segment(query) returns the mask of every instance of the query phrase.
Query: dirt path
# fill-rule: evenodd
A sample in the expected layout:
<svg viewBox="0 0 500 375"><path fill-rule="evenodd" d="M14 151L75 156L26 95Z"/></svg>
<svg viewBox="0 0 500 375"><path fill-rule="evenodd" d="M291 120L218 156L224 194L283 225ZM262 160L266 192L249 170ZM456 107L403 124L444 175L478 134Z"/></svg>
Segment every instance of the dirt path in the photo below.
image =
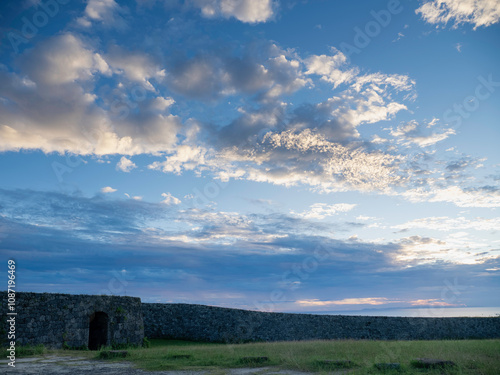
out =
<svg viewBox="0 0 500 375"><path fill-rule="evenodd" d="M51 355L46 357L27 358L17 359L15 368L8 366L5 360L0 360L0 373L22 375L32 375L37 374L42 375L58 375L62 374L83 375L103 374L108 375L249 375L253 374L270 375L310 375L309 373L265 367L261 368L246 368L194 371L146 371L134 368L129 362L108 362L95 360L91 360L81 357L58 356Z"/></svg>

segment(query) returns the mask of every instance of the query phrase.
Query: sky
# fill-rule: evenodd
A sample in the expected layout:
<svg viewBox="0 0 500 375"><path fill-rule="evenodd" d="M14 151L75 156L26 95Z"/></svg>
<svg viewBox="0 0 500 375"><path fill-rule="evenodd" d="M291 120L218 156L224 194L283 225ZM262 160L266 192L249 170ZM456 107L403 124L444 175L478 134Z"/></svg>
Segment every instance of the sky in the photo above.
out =
<svg viewBox="0 0 500 375"><path fill-rule="evenodd" d="M0 249L6 286L8 258L16 261L17 291L137 296L144 302L194 303L254 310L309 313L424 308L439 316L448 308L488 308L500 306L500 40L500 0L327 1L323 0L87 0L3 1L0 9Z"/></svg>

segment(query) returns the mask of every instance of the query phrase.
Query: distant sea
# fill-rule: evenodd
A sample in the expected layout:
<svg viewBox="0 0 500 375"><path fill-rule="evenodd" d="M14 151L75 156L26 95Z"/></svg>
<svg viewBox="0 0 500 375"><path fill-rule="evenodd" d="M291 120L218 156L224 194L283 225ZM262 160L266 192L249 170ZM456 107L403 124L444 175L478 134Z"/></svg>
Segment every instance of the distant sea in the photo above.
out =
<svg viewBox="0 0 500 375"><path fill-rule="evenodd" d="M302 313L337 315L375 316L409 317L493 317L500 316L500 307L471 307L447 308L427 307L429 308L389 309L377 309L345 311L308 312L302 312Z"/></svg>

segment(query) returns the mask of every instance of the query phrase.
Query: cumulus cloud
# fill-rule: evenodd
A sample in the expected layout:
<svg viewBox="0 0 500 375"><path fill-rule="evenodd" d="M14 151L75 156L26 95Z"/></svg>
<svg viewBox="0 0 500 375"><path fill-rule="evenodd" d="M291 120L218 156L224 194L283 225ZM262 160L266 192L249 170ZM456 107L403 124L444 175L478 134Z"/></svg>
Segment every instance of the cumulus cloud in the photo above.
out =
<svg viewBox="0 0 500 375"><path fill-rule="evenodd" d="M164 111L175 103L175 100L170 97L162 97L161 96L154 98L151 102L150 107L151 109L156 110L162 112Z"/></svg>
<svg viewBox="0 0 500 375"><path fill-rule="evenodd" d="M270 88L263 95L263 99L272 99L281 97L282 95L291 94L311 83L311 81L304 77L304 73L300 62L287 54L275 45L273 45L271 57L268 59L267 68L269 73L267 79L270 79L272 83Z"/></svg>
<svg viewBox="0 0 500 375"><path fill-rule="evenodd" d="M464 23L470 23L474 25L474 29L481 27L487 27L500 21L500 2L497 0L432 0L426 2L416 10L416 14L421 14L422 18L427 22L433 24L447 24L449 21L454 22L454 27Z"/></svg>
<svg viewBox="0 0 500 375"><path fill-rule="evenodd" d="M349 69L345 69L344 65L347 63L347 59L343 53L336 51L337 52L334 56L320 55L313 55L307 58L305 62L308 70L306 72L307 75L313 74L320 75L322 80L333 84L334 88L340 85L340 84L350 82L359 72L359 70L355 68ZM344 67L344 70L339 68Z"/></svg>
<svg viewBox="0 0 500 375"><path fill-rule="evenodd" d="M125 158L127 157L121 157L120 161L117 163L116 168L118 170L120 170L124 172L129 172L134 169L137 168L136 164L131 161L132 160Z"/></svg>
<svg viewBox="0 0 500 375"><path fill-rule="evenodd" d="M94 73L109 74L109 67L100 54L94 52L80 40L80 38L70 33L54 37L37 45L33 50L24 55L23 62L23 67L28 76L37 84L46 85L60 85L70 83L77 81L86 81L93 78Z"/></svg>
<svg viewBox="0 0 500 375"><path fill-rule="evenodd" d="M163 193L160 195L164 198L162 201L163 204L170 205L177 205L181 203L181 200L175 197L170 193Z"/></svg>
<svg viewBox="0 0 500 375"><path fill-rule="evenodd" d="M367 75L353 75L347 88L334 97L316 104L304 104L289 112L286 103L271 102L256 108L239 108L240 116L227 125L222 127L200 125L204 138L195 137L181 145L163 161L155 161L148 168L179 174L184 170L210 171L223 180L231 178L268 182L287 186L305 184L322 191L337 191L351 188L363 190L384 189L400 181L395 168L400 156L364 149L362 143L357 144L353 141L360 137L356 129L360 124L368 124L391 119L397 113L407 107L396 99L401 94L406 95L402 100L413 99L415 82L407 76L375 73ZM300 61L284 55L280 55L268 60L265 66L265 77L273 78L273 62L290 68L283 85L278 79L262 80L268 98L270 92L277 91L281 94L285 88L305 85ZM316 73L323 74L318 64L324 59L320 55L319 63L315 57L305 63ZM209 83L207 93L223 93L222 88L214 88ZM253 84L261 85L260 72L253 79ZM213 74L199 74L204 79L213 79ZM232 81L231 74L224 74L227 83ZM246 79L233 86L245 87ZM195 91L201 93L206 85L204 84ZM200 63L207 64L207 60L201 59ZM184 91L190 85L182 85Z"/></svg>
<svg viewBox="0 0 500 375"><path fill-rule="evenodd" d="M278 47L272 44L259 47L265 52L263 57L252 52L252 47L244 47L243 56L236 56L213 51L197 55L188 59L180 59L171 64L170 72L166 79L172 90L188 98L208 100L212 101L220 97L242 94L258 94L258 100L270 100L279 98L283 95L292 93L307 85L309 81L303 74L300 62Z"/></svg>
<svg viewBox="0 0 500 375"><path fill-rule="evenodd" d="M180 145L171 156L168 156L165 161L161 162L157 161L147 166L149 169L160 170L166 173L172 173L180 175L183 170L192 170L205 163L205 156L207 152L206 148L187 145Z"/></svg>
<svg viewBox="0 0 500 375"><path fill-rule="evenodd" d="M98 51L73 33L46 39L44 46L25 52L24 75L4 70L0 72L0 94L17 105L7 106L0 104L0 112L4 120L0 127L0 150L31 148L52 152L105 155L110 154L133 155L144 153L167 155L164 160L152 162L147 168L180 174L185 170L210 173L223 180L232 178L266 182L288 186L304 184L321 191L339 191L353 188L364 191L383 190L401 182L397 170L399 156L365 148L359 140L358 126L388 120L407 107L403 102L414 97L414 83L409 76L377 73L360 74L358 69L349 65L342 53L334 50L331 56L313 55L304 59L292 51L285 51L271 42L259 47L259 54L251 53L253 47L244 47L236 53L223 52L218 54L210 47L188 58L174 58L167 61L165 70L156 62L161 60L141 51L133 51L111 44L106 51ZM188 121L196 126L183 129L181 117L168 113L176 99L159 91L163 85L187 99L211 100L233 95L254 101L237 109L240 115L227 124L204 123L192 118ZM313 83L315 75L336 87L342 82L346 88L320 103L307 103L291 109L281 98ZM129 171L137 166L125 156L117 165L118 170ZM57 51L69 51L74 64L62 64ZM96 84L110 77L116 80L115 87L108 87L108 82L97 91Z"/></svg>
<svg viewBox="0 0 500 375"><path fill-rule="evenodd" d="M117 189L115 189L109 186L107 186L102 188L101 187L101 192L104 193L112 193L117 191Z"/></svg>
<svg viewBox="0 0 500 375"><path fill-rule="evenodd" d="M106 58L111 68L115 74L122 74L130 81L138 83L142 83L144 88L154 91L153 85L149 82L150 78L164 75L159 67L148 55L143 52L139 52L129 51L116 45L112 45L107 53Z"/></svg>
<svg viewBox="0 0 500 375"><path fill-rule="evenodd" d="M124 29L127 25L125 20L122 15L126 13L126 9L120 6L113 0L89 0L84 11L84 15L76 20L77 24L83 27L88 28L92 26L92 23L97 23L102 25L105 27L111 27L119 29Z"/></svg>
<svg viewBox="0 0 500 375"><path fill-rule="evenodd" d="M220 17L229 18L233 17L244 23L256 23L265 22L272 18L273 14L273 4L272 0L192 0L192 3L201 10L202 15L209 18L216 17Z"/></svg>
<svg viewBox="0 0 500 375"><path fill-rule="evenodd" d="M131 155L141 153L153 153L170 149L176 141L176 135L181 126L179 117L166 113L170 101L162 96L152 93L151 77L158 73L156 65L144 54L112 49L109 54L99 53L75 34L67 33L46 39L34 48L25 52L20 58L21 73L10 71L4 65L0 70L0 95L5 99L0 104L0 150L38 149L47 152L106 155L117 153ZM96 81L119 75L122 82L114 91L95 93ZM133 111L138 105L142 106L140 111Z"/></svg>
<svg viewBox="0 0 500 375"><path fill-rule="evenodd" d="M280 133L288 129L299 133L307 129L345 147L351 139L359 138L356 126L390 119L407 107L394 96L405 91L412 93L414 82L407 76L378 74L360 75L357 68L350 67L341 53L335 50L332 56L313 56L303 59L295 52L267 42L243 47L235 51L216 49L210 46L186 57L173 57L166 60L164 67L159 64L160 58L141 51L132 51L111 43L104 52L77 35L67 33L49 39L25 54L22 74L7 70L0 71L0 93L11 105L0 104L0 111L4 120L0 126L0 150L37 149L49 152L104 155L109 154L134 155L144 153L169 155L165 161L153 163L151 168L177 173L183 169L214 168L214 158L224 161L216 174L241 175L240 168L226 167L234 163L243 165L251 148L262 148L259 142L264 134L271 132ZM212 101L231 96L246 103L237 109L241 115L231 120L229 124L203 123L194 118L188 121L198 124L199 136L188 135L180 117L169 113L176 100L174 95L182 95L186 100L199 99ZM282 98L312 84L316 75L334 86L338 84L337 71L345 75L346 90L321 103L305 104L290 110ZM89 13L94 19L105 18L99 7L92 8L89 2ZM230 148L245 142L250 146L238 153ZM258 166L247 174L260 179ZM162 92L164 86L171 90L172 97ZM69 53L72 64L62 63Z"/></svg>
<svg viewBox="0 0 500 375"><path fill-rule="evenodd" d="M364 123L373 123L390 119L398 112L408 108L404 105L392 99L391 92L397 93L406 92L404 99L412 100L417 96L414 89L415 83L410 77L405 75L376 73L366 74L360 74L359 68L348 66L345 55L333 48L334 55L330 56L322 55L313 55L304 60L308 70L304 73L308 75L314 74L320 75L322 80L333 84L334 89L342 83L348 84L347 89L317 106L323 110L329 110L331 117L335 118L337 123L349 124L353 128Z"/></svg>
<svg viewBox="0 0 500 375"><path fill-rule="evenodd" d="M414 89L415 82L409 77L405 75L390 75L378 73L363 75L356 76L349 88L338 95L331 98L321 105L331 109L331 116L349 124L354 127L364 123L369 124L392 119L399 111L407 109L406 105L395 100L391 94L406 93L402 100L410 100L414 99L416 95Z"/></svg>

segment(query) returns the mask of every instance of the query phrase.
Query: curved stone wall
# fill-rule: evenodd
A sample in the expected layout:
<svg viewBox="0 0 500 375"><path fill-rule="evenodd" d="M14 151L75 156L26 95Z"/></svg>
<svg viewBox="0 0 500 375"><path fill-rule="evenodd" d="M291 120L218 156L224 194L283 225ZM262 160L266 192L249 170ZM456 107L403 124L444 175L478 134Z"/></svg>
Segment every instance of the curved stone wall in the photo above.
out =
<svg viewBox="0 0 500 375"><path fill-rule="evenodd" d="M477 339L500 338L500 318L420 318L380 317L271 313L189 304L157 304L141 303L140 299L131 297L78 295L16 292L16 312L15 321L16 345L39 344L54 348L69 347L87 347L89 343L89 331L93 325L100 328L105 327L106 335L105 340L93 331L92 338L107 345L118 344L141 345L144 335L150 338L163 338L213 342L284 341L326 339L415 340L456 339ZM9 327L7 320L7 292L0 292L2 304L1 344L6 344ZM99 323L91 324L92 317L99 317Z"/></svg>
<svg viewBox="0 0 500 375"><path fill-rule="evenodd" d="M190 304L154 304L144 303L142 307L145 326L145 336L149 338L164 338L216 342L280 341L324 339L361 339L384 340L424 340L447 339L475 339L500 338L500 318L425 318L379 317L299 314L259 312Z"/></svg>

